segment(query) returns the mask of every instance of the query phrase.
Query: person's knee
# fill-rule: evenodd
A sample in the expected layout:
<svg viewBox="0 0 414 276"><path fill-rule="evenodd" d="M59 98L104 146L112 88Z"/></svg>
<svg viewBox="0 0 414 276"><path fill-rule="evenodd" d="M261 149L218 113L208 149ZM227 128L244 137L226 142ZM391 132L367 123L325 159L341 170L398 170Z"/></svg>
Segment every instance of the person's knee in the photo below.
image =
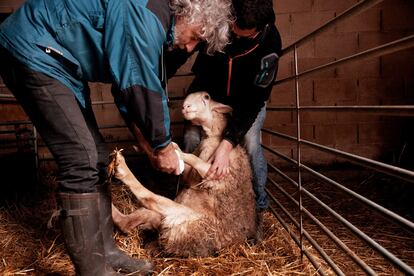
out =
<svg viewBox="0 0 414 276"><path fill-rule="evenodd" d="M76 192L95 192L100 180L100 170L98 167L98 152L95 150L73 150L73 152L65 154L58 162L59 170L59 184L61 189Z"/></svg>
<svg viewBox="0 0 414 276"><path fill-rule="evenodd" d="M259 136L255 135L246 135L244 141L244 146L247 152L250 156L256 154L258 150L261 146L261 141Z"/></svg>

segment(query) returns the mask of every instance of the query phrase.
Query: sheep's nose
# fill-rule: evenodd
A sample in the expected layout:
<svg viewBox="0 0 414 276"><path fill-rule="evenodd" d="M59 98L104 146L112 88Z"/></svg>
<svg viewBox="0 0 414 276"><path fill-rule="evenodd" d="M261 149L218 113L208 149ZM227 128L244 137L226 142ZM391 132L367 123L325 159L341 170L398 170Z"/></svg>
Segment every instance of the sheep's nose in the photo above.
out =
<svg viewBox="0 0 414 276"><path fill-rule="evenodd" d="M185 110L190 108L192 106L189 104L184 103L182 107L182 110Z"/></svg>

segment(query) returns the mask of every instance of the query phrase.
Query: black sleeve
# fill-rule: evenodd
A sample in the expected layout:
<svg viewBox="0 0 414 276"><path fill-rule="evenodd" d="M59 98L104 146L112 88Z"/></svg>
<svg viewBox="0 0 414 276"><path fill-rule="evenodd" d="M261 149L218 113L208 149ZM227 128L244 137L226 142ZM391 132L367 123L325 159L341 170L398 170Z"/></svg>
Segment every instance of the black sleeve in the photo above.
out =
<svg viewBox="0 0 414 276"><path fill-rule="evenodd" d="M199 91L208 91L208 78L209 74L205 71L209 69L209 64L206 60L206 59L205 55L200 52L204 50L200 50L197 56L192 67L192 71L195 75L195 76L188 89L187 90L187 94L193 93Z"/></svg>
<svg viewBox="0 0 414 276"><path fill-rule="evenodd" d="M184 65L194 52L190 53L188 53L184 50L180 49L175 49L171 50L165 51L165 59L167 78L169 79L174 76L179 68L183 65Z"/></svg>
<svg viewBox="0 0 414 276"><path fill-rule="evenodd" d="M129 127L133 123L140 129L145 138L150 144L153 149L161 148L167 145L171 142L170 124L169 111L165 94L157 93L139 85L135 85L123 90L118 89L114 84L112 87L112 92L116 104L123 118Z"/></svg>
<svg viewBox="0 0 414 276"><path fill-rule="evenodd" d="M189 53L186 51L182 49L178 49L168 50L165 51L165 61L166 65L167 77L169 79L174 76L179 68L186 63L189 58L194 54L200 51L205 48L205 43L198 43L194 50L193 51Z"/></svg>
<svg viewBox="0 0 414 276"><path fill-rule="evenodd" d="M270 42L265 42L268 49L267 54L263 55L260 61L260 68L255 74L254 86L250 85L248 89L250 89L249 93L239 93L245 97L240 98L236 105L234 105L232 115L224 132L224 138L234 145L239 144L242 140L255 121L259 112L269 98L273 87L273 83L277 75L279 60L281 53L281 39L276 27L270 29Z"/></svg>
<svg viewBox="0 0 414 276"><path fill-rule="evenodd" d="M242 99L239 104L233 106L233 110L232 114L229 119L227 126L224 132L223 138L231 142L234 146L240 143L243 139L247 132L251 127L255 121L259 112L264 105L270 94L273 85L270 85L264 89L263 88L259 88L253 93L258 96Z"/></svg>

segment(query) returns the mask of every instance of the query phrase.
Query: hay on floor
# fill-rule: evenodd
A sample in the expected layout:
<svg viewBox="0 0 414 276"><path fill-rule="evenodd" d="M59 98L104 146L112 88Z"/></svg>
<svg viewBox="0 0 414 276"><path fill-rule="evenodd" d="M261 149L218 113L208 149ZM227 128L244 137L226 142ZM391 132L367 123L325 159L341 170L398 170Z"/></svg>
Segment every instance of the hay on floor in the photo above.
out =
<svg viewBox="0 0 414 276"><path fill-rule="evenodd" d="M150 259L155 265L155 275L313 275L315 271L305 258L302 263L297 247L283 228L270 212L264 214L264 238L262 242L253 245L248 243L235 245L220 252L217 256L206 258L182 258L164 257L159 249L150 243L144 244L143 233L135 232L125 235L116 230L115 235L116 241L121 248L130 255L136 258ZM56 224L51 230L46 227L52 210L56 208L56 202L54 198L54 177L48 177L46 183L47 189L33 198L29 194L3 204L0 208L0 275L74 275L74 270L64 246L60 230ZM114 201L119 208L125 212L131 212L135 207L135 201L122 185L113 188Z"/></svg>

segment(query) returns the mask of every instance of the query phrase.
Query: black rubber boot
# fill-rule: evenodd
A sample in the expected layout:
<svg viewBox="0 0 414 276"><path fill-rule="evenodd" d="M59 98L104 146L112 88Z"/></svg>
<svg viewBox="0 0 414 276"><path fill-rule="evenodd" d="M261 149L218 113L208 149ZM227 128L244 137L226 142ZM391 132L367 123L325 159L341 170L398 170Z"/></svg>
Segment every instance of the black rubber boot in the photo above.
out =
<svg viewBox="0 0 414 276"><path fill-rule="evenodd" d="M61 210L60 209L59 219L67 249L76 271L76 275L85 276L95 276L99 275L106 276L122 275L117 273L106 263L103 239L102 233L99 222L100 218L99 202L100 200L99 193L83 193L79 194L73 193L59 193L58 195L60 200Z"/></svg>
<svg viewBox="0 0 414 276"><path fill-rule="evenodd" d="M107 183L98 189L100 194L101 227L104 241L104 245L106 258L107 263L113 268L118 271L126 273L134 273L144 275L150 275L153 271L153 264L148 261L139 259L135 259L129 256L124 252L118 248L113 237L113 232L114 226L112 218L112 204L110 187L108 183Z"/></svg>

